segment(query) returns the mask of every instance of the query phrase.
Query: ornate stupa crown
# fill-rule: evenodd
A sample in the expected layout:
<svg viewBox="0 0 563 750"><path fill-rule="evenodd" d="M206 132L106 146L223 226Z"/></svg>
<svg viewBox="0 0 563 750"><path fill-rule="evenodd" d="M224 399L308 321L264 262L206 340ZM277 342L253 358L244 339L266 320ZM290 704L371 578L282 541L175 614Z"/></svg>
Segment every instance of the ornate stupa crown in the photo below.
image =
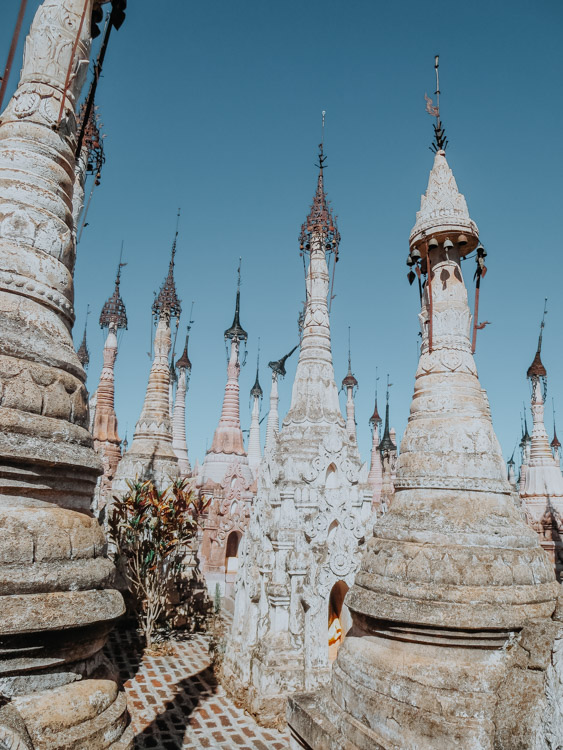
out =
<svg viewBox="0 0 563 750"><path fill-rule="evenodd" d="M127 329L128 322L127 318L125 305L120 295L120 282L121 268L127 264L119 262L115 283L115 288L113 293L109 299L105 302L100 315L99 322L101 328L109 328L111 324L117 329Z"/></svg>
<svg viewBox="0 0 563 750"><path fill-rule="evenodd" d="M314 235L320 235L325 243L326 250L334 252L338 260L338 248L340 240L340 234L338 230L336 218L328 204L324 187L323 171L325 167L326 158L323 153L323 146L322 142L319 146L319 173L316 190L311 209L301 228L299 239L301 252L310 250L311 240Z"/></svg>
<svg viewBox="0 0 563 750"><path fill-rule="evenodd" d="M248 337L247 333L243 328L240 322L240 296L241 274L241 260L239 259L238 275L236 299L234 319L231 327L224 331L224 338L231 340L236 338L239 341L247 341Z"/></svg>
<svg viewBox="0 0 563 750"><path fill-rule="evenodd" d="M89 305L87 305L87 309L83 335L82 341L77 353L78 358L84 369L87 369L90 359L89 354L89 350L87 344L87 325L88 317L90 313Z"/></svg>
<svg viewBox="0 0 563 750"><path fill-rule="evenodd" d="M444 150L438 150L435 155L434 162L430 175L426 192L421 198L421 207L416 216L416 221L409 238L411 253L415 246L424 258L427 251L427 242L432 236L441 241L447 238L460 247L462 255L466 255L477 247L479 234L477 226L470 217L465 197L459 192L456 181L447 161Z"/></svg>
<svg viewBox="0 0 563 750"><path fill-rule="evenodd" d="M369 420L369 424L373 426L376 426L382 422L382 420L380 416L378 411L377 398L377 394L376 392L375 398L375 402L374 411Z"/></svg>
<svg viewBox="0 0 563 750"><path fill-rule="evenodd" d="M290 356L295 352L299 345L298 344L289 352L280 359L276 361L271 361L267 364L272 370L272 371L282 377L286 375L285 363Z"/></svg>
<svg viewBox="0 0 563 750"><path fill-rule="evenodd" d="M192 365L188 355L189 331L186 336L185 345L183 352L181 356L176 363L176 368L191 371Z"/></svg>
<svg viewBox="0 0 563 750"><path fill-rule="evenodd" d="M152 308L154 315L158 317L165 316L169 319L174 318L178 320L181 314L181 302L177 295L174 278L174 268L176 248L177 236L177 230L172 247L168 274L153 304Z"/></svg>
<svg viewBox="0 0 563 750"><path fill-rule="evenodd" d="M538 341L537 351L531 364L527 371L527 379L545 379L547 376L547 372L541 360L541 352L543 336L543 332L545 325L545 316L547 313L547 298L544 304L544 310L542 320L540 326L540 331Z"/></svg>

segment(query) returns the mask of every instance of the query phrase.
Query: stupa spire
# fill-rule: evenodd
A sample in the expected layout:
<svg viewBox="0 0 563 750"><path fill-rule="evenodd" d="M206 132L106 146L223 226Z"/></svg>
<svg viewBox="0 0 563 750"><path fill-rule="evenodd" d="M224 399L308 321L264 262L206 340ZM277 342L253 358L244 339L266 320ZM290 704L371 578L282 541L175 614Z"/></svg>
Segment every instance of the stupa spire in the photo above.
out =
<svg viewBox="0 0 563 750"><path fill-rule="evenodd" d="M531 407L533 423L528 459L524 476L520 486L520 495L523 507L531 526L538 532L541 545L549 555L559 580L563 569L563 544L561 540L563 529L563 477L559 464L552 452L544 421L544 403L547 386L547 372L541 360L541 349L547 309L545 304L541 323L537 349L532 365L528 368L527 377L531 383Z"/></svg>
<svg viewBox="0 0 563 750"><path fill-rule="evenodd" d="M157 324L154 341L154 354L143 405L139 419L136 425L131 446L119 464L113 487L114 495L127 490L127 481L139 477L152 477L161 490L179 475L178 460L172 445L172 424L170 408L170 384L171 320L175 318L177 327L181 309L181 303L176 292L174 276L174 264L178 231L177 227L171 251L168 273L152 306L152 312Z"/></svg>
<svg viewBox="0 0 563 750"><path fill-rule="evenodd" d="M358 386L358 382L352 372L351 363L350 326L348 329L348 371L342 382L342 389L345 389L347 394L346 411L346 428L351 439L357 441L356 431L355 408L354 398L355 390Z"/></svg>
<svg viewBox="0 0 563 750"><path fill-rule="evenodd" d="M121 262L121 256L117 271L114 291L103 306L99 320L100 327L107 332L103 353L103 366L96 394L96 406L93 424L94 447L101 456L105 473L98 479L94 499L93 510L100 519L110 498L113 479L122 455L121 443L118 433L118 423L115 408L115 382L114 369L118 351L118 330L127 328L126 308L120 295L121 270L126 264Z"/></svg>
<svg viewBox="0 0 563 750"><path fill-rule="evenodd" d="M88 317L90 313L90 307L91 306L87 305L87 309L84 327L83 336L79 349L77 351L77 355L80 362L85 370L87 370L89 364L90 358L89 351L87 343L87 329Z"/></svg>
<svg viewBox="0 0 563 750"><path fill-rule="evenodd" d="M190 475L191 469L188 453L186 434L186 420L185 405L186 397L192 365L188 355L188 346L190 331L192 326L193 302L188 325L183 353L176 363L177 381L172 423L173 439L173 449L178 459L178 463L180 476L185 477Z"/></svg>
<svg viewBox="0 0 563 750"><path fill-rule="evenodd" d="M259 338L258 343L258 347L256 371L256 376L254 384L251 388L250 395L253 401L252 406L251 421L248 444L248 456L249 464L255 478L261 461L260 430L260 404L263 394L259 381L260 340Z"/></svg>
<svg viewBox="0 0 563 750"><path fill-rule="evenodd" d="M382 466L381 453L379 449L380 441L379 430L382 420L378 411L377 386L378 379L376 370L376 381L374 410L369 420L372 434L372 442L370 462L370 471L368 477L368 483L373 492L372 499L372 507L374 511L378 510L380 506L382 486Z"/></svg>
<svg viewBox="0 0 563 750"><path fill-rule="evenodd" d="M248 335L240 323L240 302L241 268L240 259L237 274L237 287L234 319L232 325L224 333L225 342L230 344L230 351L227 370L227 377L220 420L215 431L211 447L207 453L246 456L240 422L240 412L239 379L241 366L240 359L240 343L247 341Z"/></svg>

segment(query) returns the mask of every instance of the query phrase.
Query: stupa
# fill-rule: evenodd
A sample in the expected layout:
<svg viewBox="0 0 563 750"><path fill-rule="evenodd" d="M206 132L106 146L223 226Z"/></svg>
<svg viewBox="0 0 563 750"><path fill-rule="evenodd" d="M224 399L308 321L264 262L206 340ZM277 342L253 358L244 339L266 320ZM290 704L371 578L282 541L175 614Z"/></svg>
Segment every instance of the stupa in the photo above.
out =
<svg viewBox="0 0 563 750"><path fill-rule="evenodd" d="M369 424L372 432L372 442L370 462L370 470L368 476L368 483L372 490L372 507L375 512L381 512L381 498L383 478L383 470L381 457L381 453L379 449L380 443L380 425L382 421L378 411L377 398L377 393L376 391L374 411L369 420Z"/></svg>
<svg viewBox="0 0 563 750"><path fill-rule="evenodd" d="M249 465L254 477L256 478L262 457L260 439L260 404L263 396L263 392L259 380L259 352L257 357L256 378L254 384L251 389L250 394L252 401L251 423L250 425L248 445L248 457Z"/></svg>
<svg viewBox="0 0 563 750"><path fill-rule="evenodd" d="M527 372L527 376L531 384L531 407L533 422L529 455L523 482L520 486L520 499L529 525L538 533L541 545L548 554L559 582L563 568L563 476L558 462L552 452L544 422L544 402L547 389L547 372L541 359L542 342L545 316L541 324L537 350L534 359Z"/></svg>
<svg viewBox="0 0 563 750"><path fill-rule="evenodd" d="M173 447L172 423L169 403L171 332L171 321L175 320L177 326L181 312L181 303L177 296L174 275L174 270L177 236L177 231L172 247L168 274L151 308L157 324L154 341L154 355L143 406L130 447L119 462L112 489L113 495L118 497L128 492L128 482L137 479L153 479L161 492L179 477L178 459Z"/></svg>
<svg viewBox="0 0 563 750"><path fill-rule="evenodd" d="M89 65L93 0L45 0L38 8L26 41L19 85L0 118L0 512L0 745L7 748L88 747L92 750L131 748L134 734L127 725L126 698L115 679L116 669L106 661L102 650L114 622L125 612L122 597L114 588L114 569L105 555L105 538L89 508L101 466L89 430L85 375L70 336L75 317L73 282L75 247L72 206L77 143L75 110Z"/></svg>
<svg viewBox="0 0 563 750"><path fill-rule="evenodd" d="M478 263L484 257L477 231L446 159L443 129L437 118L434 166L410 238L409 263L420 264L426 277L420 316L422 344L408 424L402 440L392 506L377 524L346 602L354 623L338 654L329 687L319 692L291 696L287 713L292 735L291 748L366 750L538 750L563 744L563 633L560 609L554 615L559 588L551 564L514 503L500 447L493 429L488 401L479 381L472 354L471 319L461 261L476 249Z"/></svg>
<svg viewBox="0 0 563 750"><path fill-rule="evenodd" d="M351 438L341 412L332 361L328 305L329 279L326 255L333 252L337 258L340 236L324 191L324 154L321 146L317 187L311 211L301 230L301 250L309 259L306 275L306 302L300 351L290 407L278 435L265 448L251 520L241 546L239 573L236 583L234 619L223 662L224 680L231 692L239 697L263 724L273 724L283 716L287 694L329 683L330 657L334 656L347 629L347 611L343 604L344 594L353 583L369 527L366 522L371 515L371 492L367 484L367 466L362 466L355 439Z"/></svg>
<svg viewBox="0 0 563 750"><path fill-rule="evenodd" d="M240 399L239 378L241 366L240 355L240 346L247 343L248 335L240 323L240 290L241 280L239 263L235 311L232 325L223 334L229 349L226 383L221 414L212 442L197 477L197 486L206 497L211 499L205 520L200 551L201 567L210 591L213 596L218 585L222 595L230 596L238 567L238 555L240 539L248 524L255 483L244 444L240 421Z"/></svg>
<svg viewBox="0 0 563 750"><path fill-rule="evenodd" d="M103 353L103 366L96 394L96 402L93 418L93 428L94 446L102 461L104 473L98 479L92 509L96 516L101 520L105 520L105 509L111 498L112 483L122 455L121 441L118 434L118 424L115 409L115 378L114 371L118 350L118 332L127 328L127 320L126 309L120 294L121 270L123 265L120 261L116 277L114 291L103 306L99 321L100 327L107 332Z"/></svg>
<svg viewBox="0 0 563 750"><path fill-rule="evenodd" d="M188 355L189 329L188 327L183 353L176 363L177 379L176 390L173 413L173 448L178 460L178 467L180 476L185 478L191 475L191 468L188 455L188 451L186 435L186 397L192 365Z"/></svg>

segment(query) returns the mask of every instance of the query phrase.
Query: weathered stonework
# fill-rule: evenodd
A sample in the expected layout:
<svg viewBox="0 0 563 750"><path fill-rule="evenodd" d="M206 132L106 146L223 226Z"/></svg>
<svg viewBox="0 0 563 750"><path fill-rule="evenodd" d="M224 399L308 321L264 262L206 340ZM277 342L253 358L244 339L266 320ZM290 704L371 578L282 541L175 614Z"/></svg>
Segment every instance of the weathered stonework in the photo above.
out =
<svg viewBox="0 0 563 750"><path fill-rule="evenodd" d="M514 503L500 448L493 430L487 398L480 385L471 351L471 318L459 260L477 245L478 235L443 153L439 150L411 239L411 249L421 252L423 266L431 275L431 288L426 280L421 314L422 346L408 425L401 444L393 505L377 524L346 602L352 613L353 627L339 652L328 690L291 697L288 712L293 748L365 750L526 750L546 750L563 744L562 700L561 623L552 619L559 589L548 559Z"/></svg>
<svg viewBox="0 0 563 750"><path fill-rule="evenodd" d="M223 663L224 679L230 691L245 703L261 723L272 724L282 719L287 695L297 690L313 689L328 682L330 673L329 639L337 649L347 614L342 608L343 592L353 583L367 531L366 520L371 514L371 493L367 484L367 467L362 467L355 439L349 435L341 412L333 370L327 297L328 293L327 243L335 241L332 250L337 251L338 234L327 206L321 169L315 200L307 226L311 226L308 247L307 294L302 341L290 408L278 436L270 429L258 480L258 491L248 529L241 544L239 574L236 584L234 620ZM273 377L273 393L277 398L277 378Z"/></svg>
<svg viewBox="0 0 563 750"><path fill-rule="evenodd" d="M74 242L73 203L76 137L75 105L86 75L90 49L91 0L47 0L38 8L26 44L19 86L0 118L0 608L0 695L10 702L0 710L0 746L30 748L83 747L118 750L132 746L124 695L117 687L112 668L100 651L114 622L124 611L121 595L113 589L114 569L105 556L105 539L97 522L90 514L90 504L101 467L89 434L85 375L72 343ZM65 83L69 69L72 75L65 93ZM62 119L57 124L63 98Z"/></svg>

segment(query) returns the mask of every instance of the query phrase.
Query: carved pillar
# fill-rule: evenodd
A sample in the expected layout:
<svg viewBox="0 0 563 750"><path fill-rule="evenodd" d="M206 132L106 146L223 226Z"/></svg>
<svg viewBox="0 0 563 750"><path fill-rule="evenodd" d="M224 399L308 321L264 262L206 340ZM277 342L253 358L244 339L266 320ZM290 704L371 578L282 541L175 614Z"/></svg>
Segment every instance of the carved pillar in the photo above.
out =
<svg viewBox="0 0 563 750"><path fill-rule="evenodd" d="M78 731L89 748L128 748L132 734L122 735L126 717L125 699L113 680L101 653L109 629L124 610L121 595L113 589L113 567L104 556L105 540L97 521L88 514L100 466L89 431L85 375L74 349L71 334L74 317L73 273L75 258L73 211L76 133L75 106L86 75L90 48L91 0L47 0L38 9L25 45L24 61L19 86L0 119L0 550L0 691L11 698L11 707L20 714L35 747L45 741L46 732L53 747L67 746ZM57 122L68 70L71 74L59 128Z"/></svg>

